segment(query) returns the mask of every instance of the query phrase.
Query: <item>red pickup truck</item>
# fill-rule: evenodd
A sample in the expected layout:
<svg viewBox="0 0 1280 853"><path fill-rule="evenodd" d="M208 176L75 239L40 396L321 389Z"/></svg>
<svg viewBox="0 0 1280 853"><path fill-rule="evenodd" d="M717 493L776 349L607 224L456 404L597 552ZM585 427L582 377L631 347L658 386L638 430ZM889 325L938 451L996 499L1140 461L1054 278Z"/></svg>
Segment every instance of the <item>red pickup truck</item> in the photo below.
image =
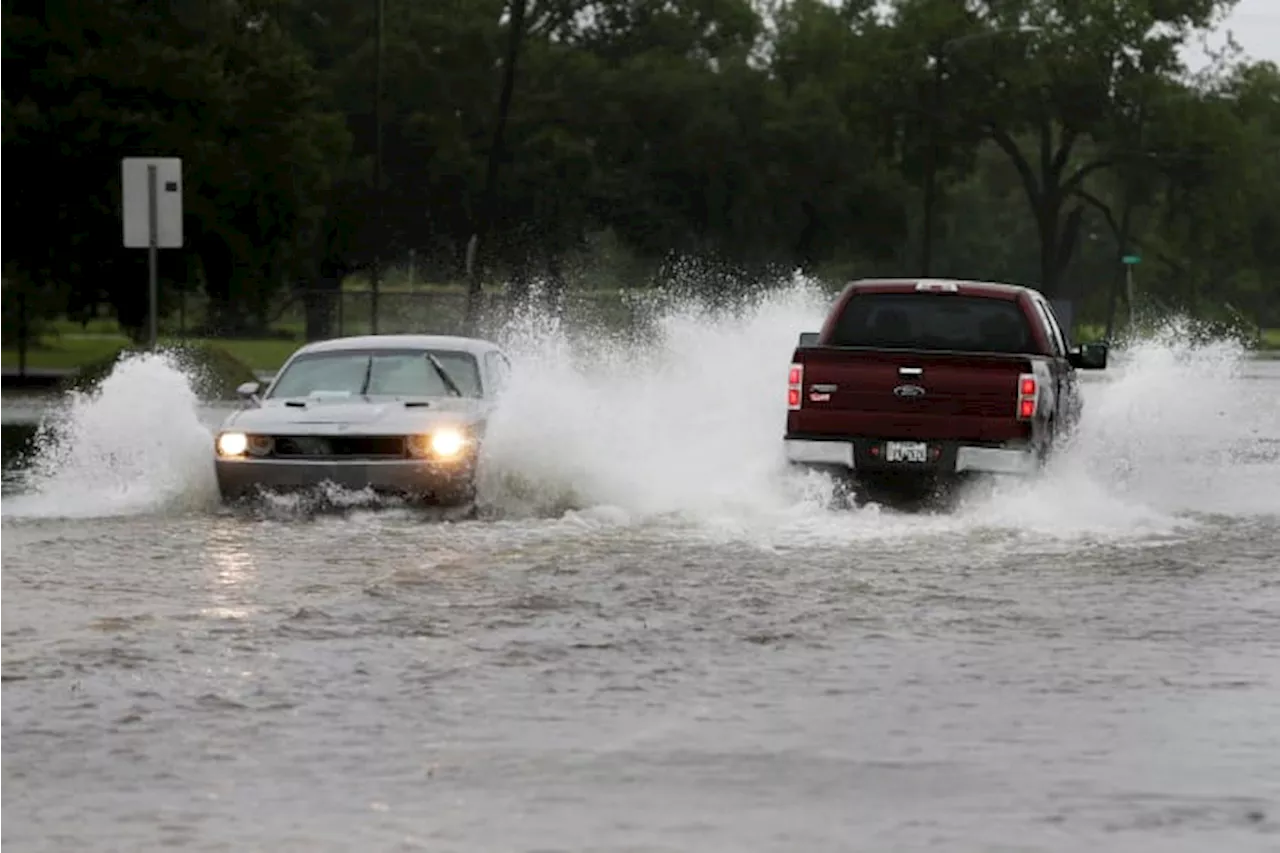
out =
<svg viewBox="0 0 1280 853"><path fill-rule="evenodd" d="M852 476L856 490L865 494L884 486L927 494L972 474L1027 474L1036 472L1058 441L1074 428L1083 407L1076 369L1105 369L1108 351L1104 343L1071 346L1050 305L1035 289L1007 284L945 280L890 279L852 281L837 298L820 332L801 334L789 371L785 451L790 463Z"/></svg>

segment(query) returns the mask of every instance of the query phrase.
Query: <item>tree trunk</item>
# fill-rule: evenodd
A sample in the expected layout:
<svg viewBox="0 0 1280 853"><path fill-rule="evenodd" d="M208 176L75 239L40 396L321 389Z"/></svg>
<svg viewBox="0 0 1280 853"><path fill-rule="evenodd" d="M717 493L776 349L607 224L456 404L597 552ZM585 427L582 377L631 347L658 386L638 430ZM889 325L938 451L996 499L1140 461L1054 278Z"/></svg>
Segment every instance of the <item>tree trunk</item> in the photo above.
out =
<svg viewBox="0 0 1280 853"><path fill-rule="evenodd" d="M199 249L205 274L205 284L208 301L207 311L202 330L206 335L231 337L242 332L246 324L244 306L235 297L236 264L230 248L218 236L210 236Z"/></svg>
<svg viewBox="0 0 1280 853"><path fill-rule="evenodd" d="M1038 176L1015 141L1001 128L992 125L987 128L992 140L1004 151L1019 174L1030 209L1037 222L1040 244L1040 289L1047 298L1057 297L1061 274L1072 259L1084 209L1078 205L1068 213L1065 223L1060 224L1062 210L1068 199L1083 189L1084 181L1089 175L1110 165L1106 160L1093 161L1077 169L1068 177L1064 177L1076 136L1067 130L1055 148L1052 141L1052 128L1046 124L1040 131L1040 164Z"/></svg>
<svg viewBox="0 0 1280 853"><path fill-rule="evenodd" d="M496 195L496 185L503 148L504 135L514 89L518 56L523 33L527 0L511 0L510 9L509 36L502 83L497 109L494 131L487 159L485 184L479 217L469 243L467 272L468 282L465 322L468 331L474 333L478 325L481 306L482 286L479 276L479 266L474 259L482 239L486 238L492 222Z"/></svg>
<svg viewBox="0 0 1280 853"><path fill-rule="evenodd" d="M304 336L307 341L323 340L335 336L334 330L335 318L340 314L338 302L342 297L341 286L345 276L340 270L327 273L323 272L316 278L304 294L305 329Z"/></svg>

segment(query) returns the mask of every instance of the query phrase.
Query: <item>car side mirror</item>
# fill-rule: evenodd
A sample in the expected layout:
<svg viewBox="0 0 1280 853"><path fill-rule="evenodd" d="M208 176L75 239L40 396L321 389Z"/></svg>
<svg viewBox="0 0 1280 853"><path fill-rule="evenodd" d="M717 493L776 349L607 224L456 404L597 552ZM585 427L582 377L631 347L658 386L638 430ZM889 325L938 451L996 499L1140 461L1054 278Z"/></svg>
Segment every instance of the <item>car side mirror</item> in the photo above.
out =
<svg viewBox="0 0 1280 853"><path fill-rule="evenodd" d="M259 391L261 387L260 383L256 381L249 381L241 384L235 389L238 397L249 401L256 402Z"/></svg>
<svg viewBox="0 0 1280 853"><path fill-rule="evenodd" d="M1074 367L1080 369L1101 370L1107 367L1109 346L1104 343L1089 343L1080 345L1071 349L1068 354L1068 361Z"/></svg>
<svg viewBox="0 0 1280 853"><path fill-rule="evenodd" d="M800 347L808 347L817 346L820 333L816 332L803 332L799 334L798 345Z"/></svg>

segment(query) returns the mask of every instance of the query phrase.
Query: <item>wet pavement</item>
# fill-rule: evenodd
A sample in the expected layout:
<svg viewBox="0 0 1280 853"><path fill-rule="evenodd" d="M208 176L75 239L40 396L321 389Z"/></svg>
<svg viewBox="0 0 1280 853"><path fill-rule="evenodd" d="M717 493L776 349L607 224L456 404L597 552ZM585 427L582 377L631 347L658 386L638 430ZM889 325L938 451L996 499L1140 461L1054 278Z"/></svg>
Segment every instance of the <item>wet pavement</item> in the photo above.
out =
<svg viewBox="0 0 1280 853"><path fill-rule="evenodd" d="M434 524L398 510L283 522L213 516L6 525L4 591L4 839L13 849L374 850L1080 850L1266 850L1280 845L1280 586L1274 567L1280 536L1276 521L1215 519L1167 536L1046 548L1007 530L872 535L838 545L738 542L668 524L633 524L609 513L538 522Z"/></svg>
<svg viewBox="0 0 1280 853"><path fill-rule="evenodd" d="M766 465L744 465L712 483L696 466L720 454L775 447L777 424L608 465L614 442L664 434L657 420L617 437L653 400L616 416L598 406L600 441L533 428L556 420L514 404L522 432L496 433L495 454L539 487L517 501L506 478L483 518L453 524L407 508L355 506L316 513L285 502L258 514L220 508L208 491L207 435L197 414L171 414L167 441L140 450L129 417L154 418L141 397L76 413L83 441L35 480L6 488L3 529L3 840L12 850L531 851L1259 851L1280 849L1280 366L1223 372L1219 360L1153 350L1090 391L1084 435L1043 480L975 494L952 513L833 510L818 483L794 481ZM138 383L176 413L161 376Z"/></svg>

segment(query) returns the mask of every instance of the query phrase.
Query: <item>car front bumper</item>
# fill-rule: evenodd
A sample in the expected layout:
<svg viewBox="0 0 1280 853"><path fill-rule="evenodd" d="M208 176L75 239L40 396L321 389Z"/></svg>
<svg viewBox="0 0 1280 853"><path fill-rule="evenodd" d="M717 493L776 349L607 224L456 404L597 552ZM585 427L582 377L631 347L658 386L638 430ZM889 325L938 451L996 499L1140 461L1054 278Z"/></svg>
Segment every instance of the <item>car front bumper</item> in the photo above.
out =
<svg viewBox="0 0 1280 853"><path fill-rule="evenodd" d="M319 488L329 485L356 491L371 489L376 492L412 495L435 495L454 494L469 487L475 470L469 459L451 463L415 459L369 460L289 460L235 457L214 459L218 485L224 499L231 500L249 496L261 490L273 492L292 492Z"/></svg>
<svg viewBox="0 0 1280 853"><path fill-rule="evenodd" d="M937 475L971 473L1026 475L1035 473L1040 467L1039 455L1029 446L987 446L967 444L963 442L930 440L921 443L927 445L928 451L925 461L891 462L886 459L886 440L873 438L812 439L787 437L784 442L787 461L793 463L839 469L868 474Z"/></svg>

